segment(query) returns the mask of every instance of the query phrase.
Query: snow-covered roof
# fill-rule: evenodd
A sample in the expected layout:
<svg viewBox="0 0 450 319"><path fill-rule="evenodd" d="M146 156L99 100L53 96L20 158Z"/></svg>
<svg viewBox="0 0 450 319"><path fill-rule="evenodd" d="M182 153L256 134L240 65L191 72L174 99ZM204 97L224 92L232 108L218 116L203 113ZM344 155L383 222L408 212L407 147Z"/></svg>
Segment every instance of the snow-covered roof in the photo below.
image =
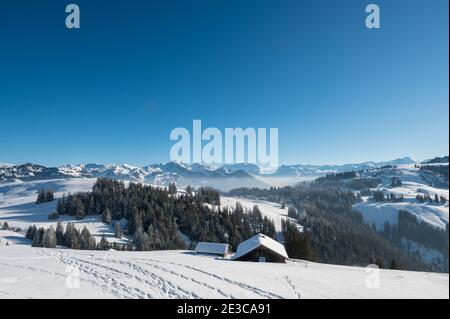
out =
<svg viewBox="0 0 450 319"><path fill-rule="evenodd" d="M230 246L227 244L218 243L202 242L198 242L197 247L196 245L195 251L199 253L216 254L222 255L230 252Z"/></svg>
<svg viewBox="0 0 450 319"><path fill-rule="evenodd" d="M262 234L258 234L239 244L237 251L231 258L233 260L237 259L245 255L251 251L261 246L263 246L288 259L289 259L285 248L282 244L267 236Z"/></svg>

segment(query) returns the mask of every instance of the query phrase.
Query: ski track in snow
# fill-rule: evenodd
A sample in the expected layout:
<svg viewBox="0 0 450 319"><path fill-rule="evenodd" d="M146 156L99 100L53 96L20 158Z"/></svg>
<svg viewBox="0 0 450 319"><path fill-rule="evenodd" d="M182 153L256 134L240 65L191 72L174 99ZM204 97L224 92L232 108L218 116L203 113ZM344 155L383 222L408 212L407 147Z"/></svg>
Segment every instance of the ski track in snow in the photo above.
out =
<svg viewBox="0 0 450 319"><path fill-rule="evenodd" d="M251 292L257 295L261 298L274 298L283 299L283 297L261 289L245 284L241 282L234 281L222 276L212 273L205 271L201 269L186 265L169 262L167 264L178 266L209 276L219 280L219 281L224 282L231 284L235 288L237 287ZM147 261L157 262L159 261L151 260L147 259ZM148 263L145 264L149 265Z"/></svg>
<svg viewBox="0 0 450 319"><path fill-rule="evenodd" d="M130 267L133 272L127 272L121 269L120 270L113 267L94 262L100 260L97 258L90 258L90 260L86 260L63 253L59 253L55 255L58 261L66 265L71 265L76 267L82 272L97 279L89 281L98 287L97 283L99 280L104 283L100 288L118 298L138 298L140 299L157 297L135 286L134 281L147 286L151 289L164 293L162 297L169 298L200 298L196 295L184 290L167 280L153 273L144 270L129 262L111 260L103 259L108 263L115 262ZM40 251L46 253L44 249Z"/></svg>
<svg viewBox="0 0 450 319"><path fill-rule="evenodd" d="M87 260L62 252L55 253L46 249L35 248L34 250L38 256L48 258L53 257L59 262L67 266L75 266L88 277L94 279L83 278L84 281L100 289L116 298L155 298L200 299L202 296L184 289L175 282L187 282L205 291L205 297L211 292L219 298L237 298L234 294L226 293L230 291L242 290L251 298L275 298L280 299L284 297L241 282L235 281L195 267L171 262L166 262L150 259L134 259L130 261L91 257ZM149 290L143 290L135 286L146 286ZM199 274L206 281L196 280ZM167 278L177 277L173 282ZM126 267L113 267L111 264ZM34 271L43 271L34 267ZM225 285L223 289L219 288ZM99 263L101 261L106 264Z"/></svg>

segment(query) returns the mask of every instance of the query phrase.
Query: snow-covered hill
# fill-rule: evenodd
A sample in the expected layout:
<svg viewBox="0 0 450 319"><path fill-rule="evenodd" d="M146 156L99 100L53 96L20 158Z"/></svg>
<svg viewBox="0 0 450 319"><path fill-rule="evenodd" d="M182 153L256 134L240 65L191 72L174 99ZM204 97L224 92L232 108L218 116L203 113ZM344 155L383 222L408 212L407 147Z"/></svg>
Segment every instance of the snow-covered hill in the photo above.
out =
<svg viewBox="0 0 450 319"><path fill-rule="evenodd" d="M151 252L81 251L62 249L43 249L17 245L0 247L0 298L289 298L293 299L324 298L449 298L449 274L441 274L385 270L380 270L378 287L374 269L338 266L298 261L290 261L284 264L257 263L232 261L196 254L190 251L155 251Z"/></svg>
<svg viewBox="0 0 450 319"><path fill-rule="evenodd" d="M364 202L355 205L355 209L361 212L368 223L375 223L378 228L382 228L385 222L395 224L397 220L399 210L405 210L415 215L418 219L426 222L434 226L444 229L448 223L449 219L449 192L448 188L438 188L429 185L432 177L428 172L421 172L417 165L400 165L396 167L379 169L370 171L364 173L364 177L376 177L381 179L382 183L371 190L379 190L386 194L394 194L397 196L403 196L404 200L397 202L379 202L371 201L365 198ZM434 203L426 202L422 203L415 199L417 195L428 195L434 199L435 195L446 199L447 203ZM401 181L401 186L391 187L392 177Z"/></svg>

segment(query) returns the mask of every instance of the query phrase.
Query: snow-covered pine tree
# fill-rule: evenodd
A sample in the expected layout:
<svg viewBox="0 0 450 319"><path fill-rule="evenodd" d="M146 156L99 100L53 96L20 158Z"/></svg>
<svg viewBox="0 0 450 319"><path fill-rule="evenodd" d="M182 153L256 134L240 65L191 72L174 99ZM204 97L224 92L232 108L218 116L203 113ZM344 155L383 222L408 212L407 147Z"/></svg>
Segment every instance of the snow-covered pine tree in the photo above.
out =
<svg viewBox="0 0 450 319"><path fill-rule="evenodd" d="M115 225L115 237L120 239L121 238L123 237L122 227L121 227L120 223L116 222Z"/></svg>
<svg viewBox="0 0 450 319"><path fill-rule="evenodd" d="M55 234L56 232L56 237L57 245L64 245L64 229L62 223L59 221L57 224Z"/></svg>
<svg viewBox="0 0 450 319"><path fill-rule="evenodd" d="M42 242L42 246L46 248L56 248L57 241L56 238L56 234L54 229L52 225L51 227L46 230L43 236Z"/></svg>
<svg viewBox="0 0 450 319"><path fill-rule="evenodd" d="M102 222L108 224L110 224L112 220L111 214L111 210L109 208L105 208L105 209L102 214Z"/></svg>
<svg viewBox="0 0 450 319"><path fill-rule="evenodd" d="M107 239L103 236L102 237L97 247L98 250L108 250L110 247L110 245Z"/></svg>

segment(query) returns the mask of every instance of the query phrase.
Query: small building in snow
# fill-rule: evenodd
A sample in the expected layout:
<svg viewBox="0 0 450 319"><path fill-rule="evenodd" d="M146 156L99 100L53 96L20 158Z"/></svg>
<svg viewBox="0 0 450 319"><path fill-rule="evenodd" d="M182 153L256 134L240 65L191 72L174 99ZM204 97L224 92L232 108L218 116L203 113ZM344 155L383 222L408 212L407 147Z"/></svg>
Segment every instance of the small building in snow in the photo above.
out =
<svg viewBox="0 0 450 319"><path fill-rule="evenodd" d="M195 251L198 253L217 255L224 257L231 255L232 251L230 245L226 244L218 243L202 242L198 242L196 246Z"/></svg>
<svg viewBox="0 0 450 319"><path fill-rule="evenodd" d="M243 242L238 246L237 251L231 258L231 260L245 261L262 262L271 262L284 263L289 258L286 251L284 246L282 244L267 236L262 234L258 234Z"/></svg>

